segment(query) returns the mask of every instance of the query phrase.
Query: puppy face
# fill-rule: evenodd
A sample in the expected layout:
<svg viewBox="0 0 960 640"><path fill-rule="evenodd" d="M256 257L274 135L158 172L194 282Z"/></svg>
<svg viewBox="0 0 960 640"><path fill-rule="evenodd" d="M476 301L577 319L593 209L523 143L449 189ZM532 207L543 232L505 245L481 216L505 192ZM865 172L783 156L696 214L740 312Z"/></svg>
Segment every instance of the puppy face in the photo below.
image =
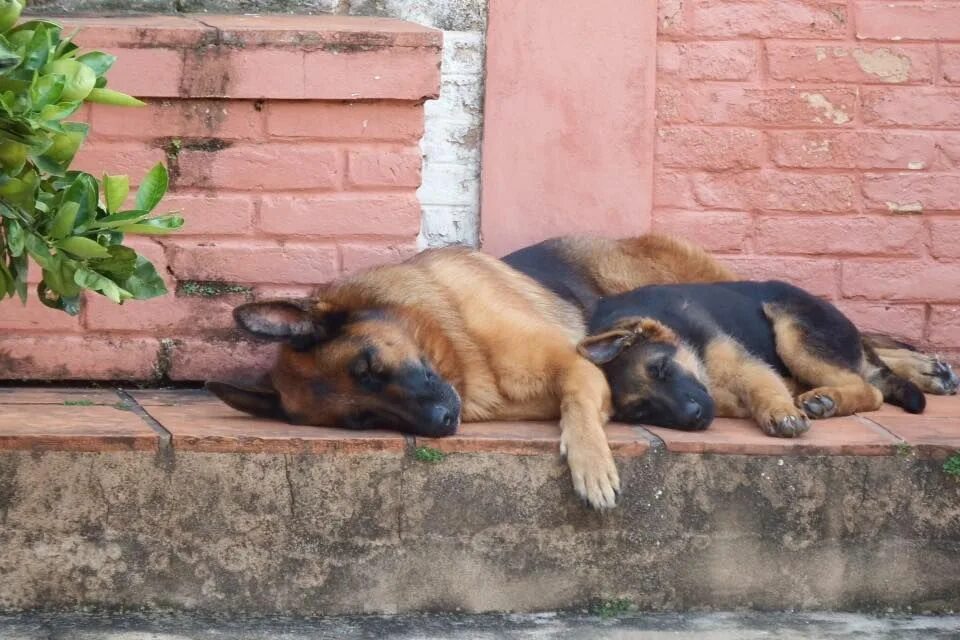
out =
<svg viewBox="0 0 960 640"><path fill-rule="evenodd" d="M611 388L615 410L614 419L623 422L671 427L687 430L701 430L709 426L714 416L714 402L702 380L701 365L691 350L680 343L673 332L663 324L648 318L628 318L617 322L610 330L585 338L578 347L580 353L602 368Z"/></svg>

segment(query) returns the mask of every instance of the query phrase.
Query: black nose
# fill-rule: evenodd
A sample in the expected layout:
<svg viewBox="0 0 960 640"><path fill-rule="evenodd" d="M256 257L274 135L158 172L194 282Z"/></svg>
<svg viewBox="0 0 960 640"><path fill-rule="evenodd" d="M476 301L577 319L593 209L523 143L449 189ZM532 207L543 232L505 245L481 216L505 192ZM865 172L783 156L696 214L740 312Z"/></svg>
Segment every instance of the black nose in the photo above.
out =
<svg viewBox="0 0 960 640"><path fill-rule="evenodd" d="M447 431L456 424L457 417L456 413L447 407L440 405L435 405L432 409L430 414L431 422Z"/></svg>
<svg viewBox="0 0 960 640"><path fill-rule="evenodd" d="M703 408L697 401L690 399L685 403L684 412L690 422L697 421L703 417Z"/></svg>

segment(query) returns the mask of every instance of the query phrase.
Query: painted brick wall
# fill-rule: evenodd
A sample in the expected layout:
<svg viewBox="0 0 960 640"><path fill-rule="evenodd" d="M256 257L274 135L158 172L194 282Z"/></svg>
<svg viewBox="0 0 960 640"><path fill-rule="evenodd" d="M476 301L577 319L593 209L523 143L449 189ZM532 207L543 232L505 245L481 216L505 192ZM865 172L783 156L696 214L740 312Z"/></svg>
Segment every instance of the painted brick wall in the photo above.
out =
<svg viewBox="0 0 960 640"><path fill-rule="evenodd" d="M120 60L110 74L111 86L148 99L149 106L138 110L95 105L81 115L93 128L76 166L92 172L128 173L136 180L156 161L166 159L172 172L172 190L161 207L181 210L187 222L182 234L130 240L166 274L171 296L117 307L101 296L88 295L80 315L72 318L31 301L25 309L9 300L0 306L0 378L205 379L249 368L267 358L270 350L244 341L232 331L231 308L242 301L289 294L300 296L338 275L414 253L422 213L415 193L421 182L420 142L424 125L423 100L436 96L439 86L441 32L394 20L374 18L254 18L205 16L202 22L182 17L81 20L80 46L115 52Z"/></svg>
<svg viewBox="0 0 960 640"><path fill-rule="evenodd" d="M862 328L888 331L960 356L960 3L802 0L660 0L654 229L680 234L708 246L747 277L784 277L836 301Z"/></svg>

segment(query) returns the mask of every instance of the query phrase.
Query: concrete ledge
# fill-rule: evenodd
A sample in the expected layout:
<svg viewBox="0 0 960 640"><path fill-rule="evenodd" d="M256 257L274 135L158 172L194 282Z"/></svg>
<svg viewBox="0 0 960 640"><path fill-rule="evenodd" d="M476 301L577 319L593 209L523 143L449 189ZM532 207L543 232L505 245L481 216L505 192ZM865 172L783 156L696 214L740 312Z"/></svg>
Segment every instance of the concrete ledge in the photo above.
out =
<svg viewBox="0 0 960 640"><path fill-rule="evenodd" d="M621 506L609 514L592 513L574 499L552 424L478 424L444 440L422 440L390 433L294 427L242 417L201 392L78 390L5 388L0 397L0 608L169 607L226 613L313 614L420 611L534 611L580 606L598 599L623 598L646 610L709 608L819 609L906 608L944 610L960 608L960 482L943 472L943 456L960 448L960 398L932 398L929 416L917 419L890 411L819 423L798 441L756 439L739 421L722 421L696 438L674 431L614 425L609 431L625 485ZM420 445L444 452L440 461L422 462L415 453Z"/></svg>
<svg viewBox="0 0 960 640"><path fill-rule="evenodd" d="M57 18L66 31L81 30L75 40L81 47L103 50L119 57L109 76L109 87L146 98L214 98L296 100L351 100L374 99L418 100L438 97L442 31L394 19L340 16L279 16L204 15L200 17L152 16Z"/></svg>

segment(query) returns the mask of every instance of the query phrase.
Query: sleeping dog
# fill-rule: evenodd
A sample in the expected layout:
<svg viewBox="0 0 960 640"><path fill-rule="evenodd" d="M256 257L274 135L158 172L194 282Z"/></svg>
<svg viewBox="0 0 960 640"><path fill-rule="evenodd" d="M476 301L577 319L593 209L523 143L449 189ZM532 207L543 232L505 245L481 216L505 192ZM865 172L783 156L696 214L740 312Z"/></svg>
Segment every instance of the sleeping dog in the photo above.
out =
<svg viewBox="0 0 960 640"><path fill-rule="evenodd" d="M924 411L925 396L915 384L893 373L863 340L854 325L831 304L787 283L771 281L647 286L623 294L600 299L590 321L589 334L578 346L580 353L603 368L612 390L616 420L694 430L707 428L713 417L752 417L768 435L794 438L809 429L809 420L878 409L884 400L915 414Z"/></svg>

